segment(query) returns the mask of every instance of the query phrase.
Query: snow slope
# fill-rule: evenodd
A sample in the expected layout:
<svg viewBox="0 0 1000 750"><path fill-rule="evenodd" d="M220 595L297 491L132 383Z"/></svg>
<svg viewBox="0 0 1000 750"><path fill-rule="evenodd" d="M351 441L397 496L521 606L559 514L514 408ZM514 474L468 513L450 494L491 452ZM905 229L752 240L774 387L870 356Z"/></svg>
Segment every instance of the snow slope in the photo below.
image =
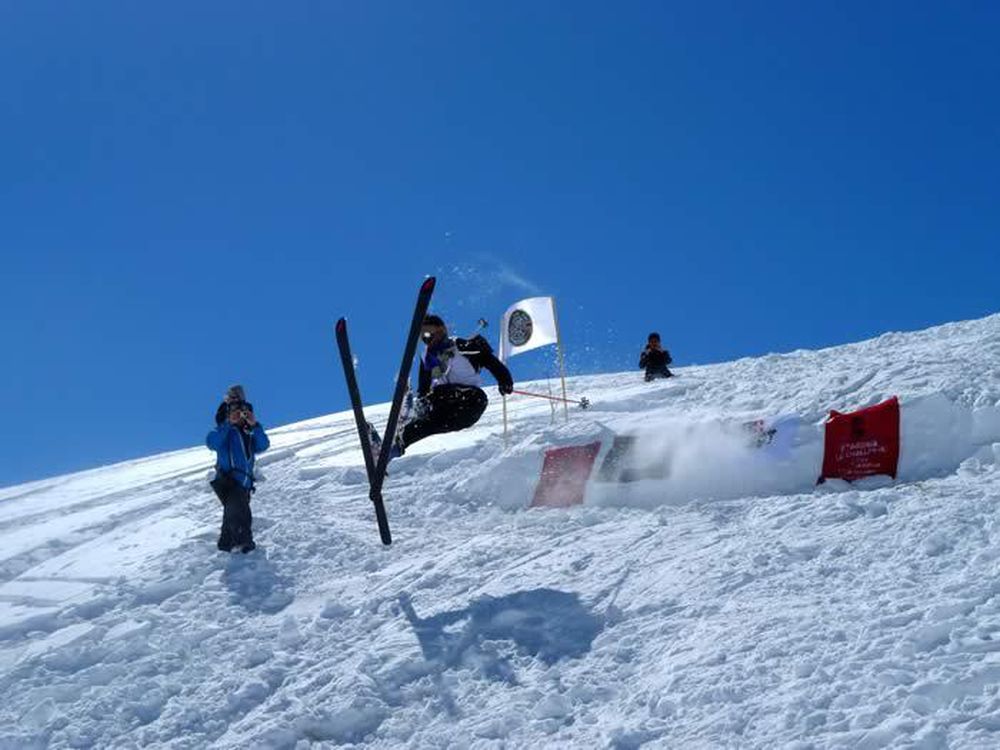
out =
<svg viewBox="0 0 1000 750"><path fill-rule="evenodd" d="M0 747L483 747L996 747L1000 745L1000 538L996 506L1000 499L1000 315L841 347L680 369L675 380L646 385L637 372L571 379L570 390L594 403L564 423L542 400L511 400L514 429L505 449L496 397L480 424L467 432L428 439L392 464L386 494L395 543L388 549L379 544L351 416L346 412L274 429L254 507L258 551L245 557L213 549L221 511L205 480L213 455L198 448L0 490ZM599 489L572 510L528 510L543 446L604 438L612 431L641 431L649 450L671 455L671 477ZM820 424L828 409L851 410L893 395L903 402L901 478L814 486L822 449ZM795 416L795 441L780 455L749 451L718 426L749 418ZM384 421L384 404L370 414Z"/></svg>

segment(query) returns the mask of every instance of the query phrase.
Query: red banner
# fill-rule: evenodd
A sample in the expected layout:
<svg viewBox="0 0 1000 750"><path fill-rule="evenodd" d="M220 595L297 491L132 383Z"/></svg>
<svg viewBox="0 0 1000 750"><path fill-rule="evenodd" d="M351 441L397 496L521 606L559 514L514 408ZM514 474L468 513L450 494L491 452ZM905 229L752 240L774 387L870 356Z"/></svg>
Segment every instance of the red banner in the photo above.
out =
<svg viewBox="0 0 1000 750"><path fill-rule="evenodd" d="M899 454L900 414L898 398L893 397L885 402L850 413L831 412L825 426L825 446L821 482L829 478L839 478L849 481L872 475L883 474L896 478Z"/></svg>
<svg viewBox="0 0 1000 750"><path fill-rule="evenodd" d="M546 450L541 476L530 507L566 507L583 503L587 482L597 455L601 447L600 441L586 445L555 448Z"/></svg>

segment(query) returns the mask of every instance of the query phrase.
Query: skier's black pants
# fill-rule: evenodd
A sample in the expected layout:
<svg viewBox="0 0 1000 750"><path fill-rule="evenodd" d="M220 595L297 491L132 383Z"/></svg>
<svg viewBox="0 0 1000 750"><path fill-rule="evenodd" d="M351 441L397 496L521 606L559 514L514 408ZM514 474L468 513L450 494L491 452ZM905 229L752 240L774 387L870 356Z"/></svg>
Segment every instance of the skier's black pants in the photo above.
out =
<svg viewBox="0 0 1000 750"><path fill-rule="evenodd" d="M230 551L234 548L242 548L253 547L252 526L252 515L250 505L250 491L237 483L227 489L222 499L223 511L222 525L218 542L218 549L225 551Z"/></svg>
<svg viewBox="0 0 1000 750"><path fill-rule="evenodd" d="M488 402L486 394L482 389L472 386L442 385L433 389L426 398L428 409L426 415L407 424L403 430L402 439L404 448L426 437L432 435L460 430L474 425L484 412Z"/></svg>

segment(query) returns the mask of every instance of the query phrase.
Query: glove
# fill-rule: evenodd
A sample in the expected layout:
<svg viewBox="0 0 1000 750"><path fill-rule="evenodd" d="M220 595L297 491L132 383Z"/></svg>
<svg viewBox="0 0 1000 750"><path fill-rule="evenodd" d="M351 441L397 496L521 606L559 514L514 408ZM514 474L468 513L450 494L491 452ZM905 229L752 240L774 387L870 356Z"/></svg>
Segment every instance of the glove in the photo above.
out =
<svg viewBox="0 0 1000 750"><path fill-rule="evenodd" d="M510 395L513 391L513 382L507 382L503 383L499 383L498 388L499 392L503 395Z"/></svg>

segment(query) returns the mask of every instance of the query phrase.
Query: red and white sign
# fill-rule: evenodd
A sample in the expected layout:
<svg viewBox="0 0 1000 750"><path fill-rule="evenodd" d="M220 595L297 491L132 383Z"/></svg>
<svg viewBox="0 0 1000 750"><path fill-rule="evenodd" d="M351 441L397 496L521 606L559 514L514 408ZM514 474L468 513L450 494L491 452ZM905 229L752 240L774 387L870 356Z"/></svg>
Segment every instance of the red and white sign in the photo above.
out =
<svg viewBox="0 0 1000 750"><path fill-rule="evenodd" d="M546 450L541 476L530 507L565 507L582 504L586 489L586 485L601 447L600 441L588 445L559 447Z"/></svg>
<svg viewBox="0 0 1000 750"><path fill-rule="evenodd" d="M900 413L898 398L894 396L885 402L850 413L831 412L825 426L825 446L822 472L819 481L831 478L839 478L850 481L869 476L883 474L896 478L899 455Z"/></svg>

